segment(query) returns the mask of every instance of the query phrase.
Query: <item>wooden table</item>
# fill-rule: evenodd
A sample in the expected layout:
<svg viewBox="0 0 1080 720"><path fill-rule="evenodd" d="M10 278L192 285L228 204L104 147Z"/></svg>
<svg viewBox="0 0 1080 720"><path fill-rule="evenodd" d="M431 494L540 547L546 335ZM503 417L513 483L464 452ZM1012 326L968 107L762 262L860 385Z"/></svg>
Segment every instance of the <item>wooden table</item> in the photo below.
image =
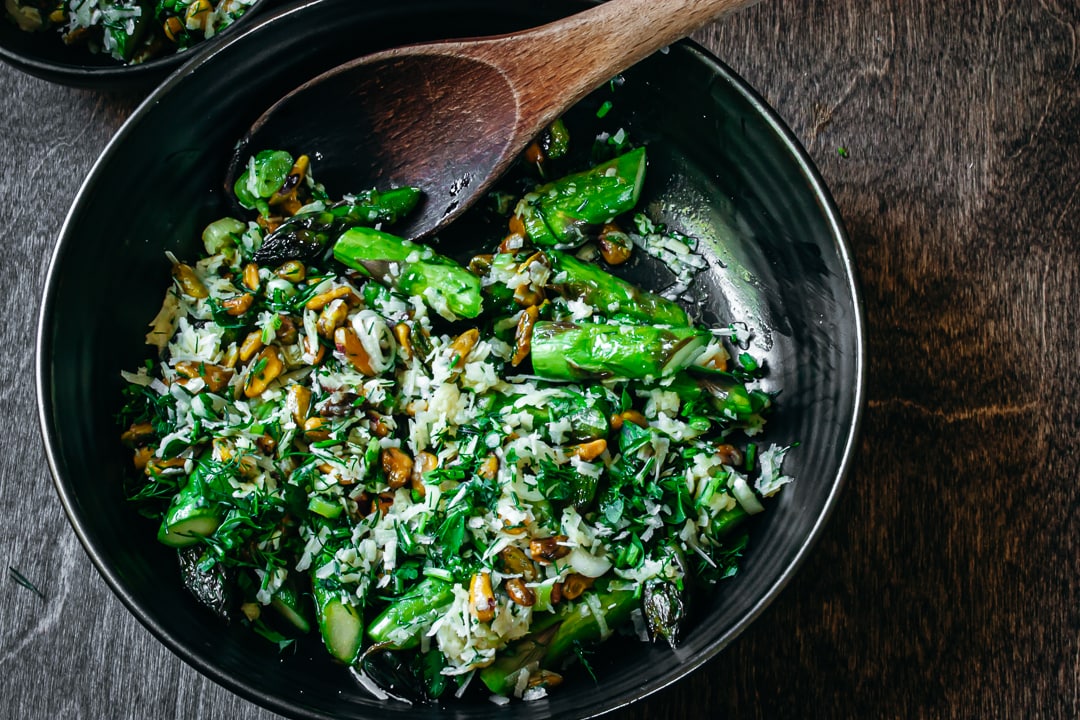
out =
<svg viewBox="0 0 1080 720"><path fill-rule="evenodd" d="M868 401L856 463L837 511L808 561L779 598L739 640L699 672L620 715L627 718L1073 718L1080 717L1080 360L1080 6L1073 0L961 1L769 0L699 36L765 96L805 144L832 189L847 227L863 287L868 331ZM6 576L0 595L0 716L14 718L268 718L272 715L214 685L177 659L131 618L97 575L65 519L49 478L35 416L33 353L39 298L49 255L68 206L97 155L140 98L57 87L2 67L0 228L4 231L0 294L9 310L0 327L0 397L9 420L0 457L2 559L43 590L44 600Z"/></svg>

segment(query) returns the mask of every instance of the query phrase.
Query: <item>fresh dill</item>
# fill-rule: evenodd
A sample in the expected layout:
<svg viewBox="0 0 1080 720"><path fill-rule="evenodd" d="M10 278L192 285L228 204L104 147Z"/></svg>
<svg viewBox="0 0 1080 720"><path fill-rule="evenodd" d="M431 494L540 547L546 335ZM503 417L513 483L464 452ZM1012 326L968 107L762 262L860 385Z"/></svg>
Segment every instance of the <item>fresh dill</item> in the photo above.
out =
<svg viewBox="0 0 1080 720"><path fill-rule="evenodd" d="M10 565L9 567L9 574L17 584L35 593L40 599L45 600L47 599L44 593L18 570Z"/></svg>

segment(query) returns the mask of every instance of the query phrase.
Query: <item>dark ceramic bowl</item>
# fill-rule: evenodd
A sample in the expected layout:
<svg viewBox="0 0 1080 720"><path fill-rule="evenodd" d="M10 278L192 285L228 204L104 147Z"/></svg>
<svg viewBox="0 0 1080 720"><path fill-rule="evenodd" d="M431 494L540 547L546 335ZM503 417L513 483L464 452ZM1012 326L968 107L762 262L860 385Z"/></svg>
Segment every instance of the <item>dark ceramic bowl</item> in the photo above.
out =
<svg viewBox="0 0 1080 720"><path fill-rule="evenodd" d="M104 578L136 617L181 658L226 687L279 713L302 718L493 718L588 717L620 707L678 680L726 647L777 596L822 530L851 461L863 394L862 319L851 260L837 212L810 160L776 115L731 71L694 44L681 43L627 71L613 110L633 136L649 142L651 163L644 197L653 213L674 227L701 239L711 264L693 288L710 316L745 320L755 331L754 349L770 366L769 387L784 391L768 432L772 442L800 445L789 453L784 469L797 477L755 521L741 573L712 592L679 652L621 639L595 656L596 684L582 672L573 675L546 700L505 709L484 701L439 709L380 703L369 697L323 651L316 636L300 644L298 653L281 658L263 640L240 626L225 627L181 588L173 551L152 541L155 528L124 501L121 488L131 457L120 445L113 415L119 406L121 369L133 369L149 354L141 339L170 279L166 249L183 258L197 254L202 226L228 210L221 183L232 148L250 122L285 91L350 57L409 41L503 32L535 25L581 8L573 2L514 0L322 0L276 12L251 25L174 75L136 111L94 166L64 225L47 280L38 338L38 391L42 428L58 492L75 530Z"/></svg>
<svg viewBox="0 0 1080 720"><path fill-rule="evenodd" d="M105 54L93 54L86 47L65 45L59 33L53 30L31 33L19 29L0 7L0 59L26 73L56 83L99 90L133 90L146 89L159 82L189 59L224 42L254 20L256 15L277 0L259 0L242 16L218 34L183 51L167 54L139 64L125 65Z"/></svg>

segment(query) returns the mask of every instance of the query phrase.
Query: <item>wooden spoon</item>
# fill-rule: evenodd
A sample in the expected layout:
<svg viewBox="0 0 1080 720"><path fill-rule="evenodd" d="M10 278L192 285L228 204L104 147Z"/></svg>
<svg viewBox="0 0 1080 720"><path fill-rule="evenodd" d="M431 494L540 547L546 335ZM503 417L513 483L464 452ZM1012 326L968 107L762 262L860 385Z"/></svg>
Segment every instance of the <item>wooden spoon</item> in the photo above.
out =
<svg viewBox="0 0 1080 720"><path fill-rule="evenodd" d="M396 225L394 232L415 239L438 231L481 197L491 184L539 133L584 96L635 63L728 12L753 4L757 0L611 0L575 15L528 31L499 36L408 46L366 56L334 68L295 89L266 111L253 125L239 145L229 173L229 187L250 154L267 148L304 152L319 158L316 177L335 193L357 192L374 187L412 185L423 189L426 198L406 222Z"/></svg>

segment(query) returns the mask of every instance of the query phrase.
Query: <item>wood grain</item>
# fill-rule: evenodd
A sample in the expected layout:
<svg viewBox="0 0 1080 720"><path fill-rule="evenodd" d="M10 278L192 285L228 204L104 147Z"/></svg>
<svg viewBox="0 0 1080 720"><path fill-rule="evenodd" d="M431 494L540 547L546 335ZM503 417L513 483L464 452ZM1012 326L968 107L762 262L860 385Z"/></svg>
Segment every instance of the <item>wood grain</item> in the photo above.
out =
<svg viewBox="0 0 1080 720"><path fill-rule="evenodd" d="M832 189L849 233L864 293L868 335L868 403L856 465L825 535L793 582L739 640L691 677L620 714L620 718L1069 718L1080 717L1080 454L1080 309L1080 7L1072 0L960 0L946 4L927 0L767 1L698 35L765 96L805 144ZM94 571L66 521L51 485L36 425L32 352L38 301L54 238L83 176L138 97L100 95L50 85L0 67L0 133L5 151L0 226L6 229L0 290L10 309L0 328L0 398L13 421L4 434L0 484L8 519L0 528L4 560L42 588L45 601L8 578L0 594L0 717L266 719L274 716L199 677L133 622Z"/></svg>

